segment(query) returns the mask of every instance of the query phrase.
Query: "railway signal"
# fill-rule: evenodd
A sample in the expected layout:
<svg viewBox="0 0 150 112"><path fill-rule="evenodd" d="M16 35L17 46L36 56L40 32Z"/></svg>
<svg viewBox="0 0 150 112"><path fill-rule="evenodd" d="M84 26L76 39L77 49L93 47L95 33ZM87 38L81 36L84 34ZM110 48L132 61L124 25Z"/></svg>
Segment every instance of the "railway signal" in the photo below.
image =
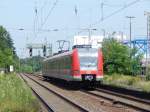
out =
<svg viewBox="0 0 150 112"><path fill-rule="evenodd" d="M29 52L30 57L32 57L32 47L31 49L30 47Z"/></svg>
<svg viewBox="0 0 150 112"><path fill-rule="evenodd" d="M44 56L48 55L46 54L48 49L49 54L48 52L49 57L50 56L52 55L52 44L38 43L30 43L32 44L27 44L27 48L29 49L29 53L30 57L34 54L32 52L33 48L35 50L42 50L43 52L43 56Z"/></svg>
<svg viewBox="0 0 150 112"><path fill-rule="evenodd" d="M43 48L43 55L45 58L46 54L46 45L44 45Z"/></svg>

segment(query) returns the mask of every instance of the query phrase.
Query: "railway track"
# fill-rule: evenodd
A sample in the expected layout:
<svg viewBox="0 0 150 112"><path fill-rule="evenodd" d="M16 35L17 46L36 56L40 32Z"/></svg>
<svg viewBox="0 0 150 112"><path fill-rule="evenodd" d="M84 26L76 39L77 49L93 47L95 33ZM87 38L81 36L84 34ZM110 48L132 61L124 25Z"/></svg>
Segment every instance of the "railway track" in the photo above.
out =
<svg viewBox="0 0 150 112"><path fill-rule="evenodd" d="M81 91L87 94L88 94L98 97L106 99L110 101L114 104L120 104L128 106L141 111L150 112L150 101L145 99L135 97L135 96L123 94L124 93L120 93L109 90L102 88L104 89L98 88L97 87L94 91L90 91L82 90ZM39 76L37 76L41 78L43 77Z"/></svg>
<svg viewBox="0 0 150 112"><path fill-rule="evenodd" d="M59 112L60 110L60 112L65 110L66 109L61 110L57 108L58 109L54 108L52 107L54 106L51 106L47 103L46 103L45 99L41 97L41 94L40 96L36 90L34 90L34 88L30 85L29 84L26 78L30 79L32 81L38 85L39 86L43 88L48 91L49 91L49 94L53 93L51 94L54 94L57 98L61 98L58 100L62 99L65 103L68 103L66 105L69 106L70 106L71 111L74 112L87 112L89 111L79 105L77 104L76 104L65 97L49 88L48 88L32 78L27 75L23 74L25 75L21 75L21 76L25 81L31 88L37 96L46 106L50 112L55 112L55 111ZM63 104L64 107L62 108L67 108L69 107L65 107L65 105L66 104ZM62 105L60 106L62 107Z"/></svg>
<svg viewBox="0 0 150 112"><path fill-rule="evenodd" d="M137 102L139 102L145 104L149 104L150 107L150 100L146 100L141 98L138 98L133 96L120 93L119 93L112 91L104 89L96 88L96 91L102 92L114 95L114 96L118 96L124 98L136 101Z"/></svg>
<svg viewBox="0 0 150 112"><path fill-rule="evenodd" d="M86 91L80 90L78 91L77 91L76 95L78 94L80 96L76 96L73 94L75 93L68 93L73 95L74 95L74 97L80 97L81 96L83 99L84 102L84 98L82 97L86 97L86 99L90 99L86 102L88 103L89 102L94 102L92 101L96 102L98 99L98 103L101 103L101 106L104 106L105 109L102 109L100 112L108 110L110 107L110 110L113 108L114 110L111 111L111 112L113 111L118 112L123 112L121 111L127 112L125 111L129 112L133 112L134 109L136 112L137 108L135 109L131 108L131 106L128 106L123 103L120 107L120 104L118 104L119 103L115 100L113 100L113 103L110 103L110 100L109 103L111 104L105 103L109 101L108 100L105 102L106 101L102 99L104 99L104 95L103 97L97 94L101 93L98 91L96 91L100 93L96 94L98 93L91 93L94 91ZM46 85L44 83L52 84L47 81L43 81L43 77L42 77L38 75L34 76L29 76L30 79L35 81L41 85L44 86ZM58 88L61 89L63 88L58 85ZM91 111L90 109L86 109L87 111ZM45 87L48 89L49 89L49 87ZM79 105L79 103L75 103L78 105ZM38 80L40 81L42 82L38 82ZM85 107L87 106L83 106L81 107ZM56 86L55 83L54 86ZM67 96L66 94L65 98ZM68 100L70 99L68 98L67 98ZM117 102L117 103L116 105L115 103ZM119 111L117 110L118 108L119 110ZM108 99L111 100L113 99ZM114 108L116 108L116 111L115 109ZM68 92L68 90L66 91ZM101 108L100 106L99 108ZM106 97L105 98L106 100Z"/></svg>
<svg viewBox="0 0 150 112"><path fill-rule="evenodd" d="M44 107L45 109L46 107L46 111L49 112L54 112L54 111L44 100L32 87L28 84L24 77L20 74L19 77L20 75L21 79L25 80L23 81L29 86L27 87L31 87L30 88L34 94L38 99L39 101L40 99L40 101Z"/></svg>
<svg viewBox="0 0 150 112"><path fill-rule="evenodd" d="M122 94L124 93L119 93L112 91L104 89L96 88L96 89L92 91L88 91L82 90L81 91L87 94L88 94L98 97L106 99L110 101L114 104L120 104L125 105L131 107L140 111L149 112L150 112L150 101L148 100L146 100L138 98L128 95Z"/></svg>
<svg viewBox="0 0 150 112"><path fill-rule="evenodd" d="M106 88L97 88L93 91L80 90L82 91L82 92L93 95L97 97L100 97L106 99L110 101L114 104L118 104L117 103L129 106L130 107L143 111L148 111L150 112L150 100L145 100L147 99L140 98L140 96L136 97L132 95L121 93L117 91L109 90L108 91L108 87ZM41 78L43 77L39 76L37 76ZM128 92L126 89L126 93ZM144 95L143 93L142 95ZM148 95L147 93L146 95Z"/></svg>

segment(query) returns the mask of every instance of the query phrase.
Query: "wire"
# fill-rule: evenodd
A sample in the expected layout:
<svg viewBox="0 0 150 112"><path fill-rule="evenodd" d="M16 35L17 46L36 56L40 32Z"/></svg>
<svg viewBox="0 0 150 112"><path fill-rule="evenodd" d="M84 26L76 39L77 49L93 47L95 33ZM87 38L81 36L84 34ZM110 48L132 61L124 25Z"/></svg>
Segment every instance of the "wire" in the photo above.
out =
<svg viewBox="0 0 150 112"><path fill-rule="evenodd" d="M41 25L43 22L43 10L48 3L47 2L46 0L40 9L41 19Z"/></svg>
<svg viewBox="0 0 150 112"><path fill-rule="evenodd" d="M44 20L44 21L41 25L40 29L42 29L43 25L44 26L48 19L54 9L58 2L58 0L56 0L53 5L49 11L48 15L46 17Z"/></svg>
<svg viewBox="0 0 150 112"><path fill-rule="evenodd" d="M115 11L109 15L105 17L104 16L102 20L102 18L100 19L96 22L92 24L90 24L88 28L84 28L87 29L88 29L95 25L96 25L111 17L117 14L127 8L128 8L133 5L136 4L136 3L142 1L140 0L134 0L134 1L129 3L121 8ZM78 34L82 33L84 31L79 31ZM104 5L105 5L105 4L104 3Z"/></svg>
<svg viewBox="0 0 150 112"><path fill-rule="evenodd" d="M134 1L129 3L123 7L115 11L109 15L103 18L103 20L101 19L94 23L89 25L91 27L100 23L101 22L102 22L107 19L121 12L125 9L126 9L135 4L138 2L142 1L140 0L134 0Z"/></svg>
<svg viewBox="0 0 150 112"><path fill-rule="evenodd" d="M120 4L114 5L112 5L104 3L102 4L109 7L121 7L124 6Z"/></svg>
<svg viewBox="0 0 150 112"><path fill-rule="evenodd" d="M47 2L46 0L40 10L42 11L47 4Z"/></svg>

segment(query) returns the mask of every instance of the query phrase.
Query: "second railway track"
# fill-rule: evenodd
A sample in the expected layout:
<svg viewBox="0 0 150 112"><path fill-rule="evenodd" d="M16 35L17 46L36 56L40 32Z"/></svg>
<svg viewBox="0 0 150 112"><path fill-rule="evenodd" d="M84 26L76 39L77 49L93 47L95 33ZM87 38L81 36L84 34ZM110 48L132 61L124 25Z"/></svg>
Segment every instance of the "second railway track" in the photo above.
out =
<svg viewBox="0 0 150 112"><path fill-rule="evenodd" d="M92 90L94 91L90 91L80 90L86 94L88 94L98 97L106 99L110 101L114 104L120 104L125 105L129 107L131 107L143 112L150 112L150 101L137 98L127 95L121 94L122 93L117 93L110 91L102 89L96 88L98 89Z"/></svg>

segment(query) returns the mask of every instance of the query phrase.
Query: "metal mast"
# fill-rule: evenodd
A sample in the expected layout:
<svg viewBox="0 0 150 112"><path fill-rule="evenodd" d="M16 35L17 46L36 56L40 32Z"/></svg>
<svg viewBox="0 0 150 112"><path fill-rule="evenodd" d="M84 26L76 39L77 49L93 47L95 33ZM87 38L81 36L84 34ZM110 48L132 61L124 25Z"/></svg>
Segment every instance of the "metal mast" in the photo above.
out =
<svg viewBox="0 0 150 112"><path fill-rule="evenodd" d="M132 19L136 17L130 16L128 16L126 17L130 19L130 49L131 47L131 42L132 38L131 40L132 36Z"/></svg>
<svg viewBox="0 0 150 112"><path fill-rule="evenodd" d="M148 16L147 17L147 52L149 52L149 58L150 56L150 48L149 50L150 46L150 12L146 12L145 10L144 15Z"/></svg>
<svg viewBox="0 0 150 112"><path fill-rule="evenodd" d="M146 74L147 76L147 72L148 62L148 52L149 54L149 58L150 56L150 48L149 50L150 46L150 12L146 12L145 10L144 15L147 16L147 43L146 56L146 64L145 62L146 66Z"/></svg>

